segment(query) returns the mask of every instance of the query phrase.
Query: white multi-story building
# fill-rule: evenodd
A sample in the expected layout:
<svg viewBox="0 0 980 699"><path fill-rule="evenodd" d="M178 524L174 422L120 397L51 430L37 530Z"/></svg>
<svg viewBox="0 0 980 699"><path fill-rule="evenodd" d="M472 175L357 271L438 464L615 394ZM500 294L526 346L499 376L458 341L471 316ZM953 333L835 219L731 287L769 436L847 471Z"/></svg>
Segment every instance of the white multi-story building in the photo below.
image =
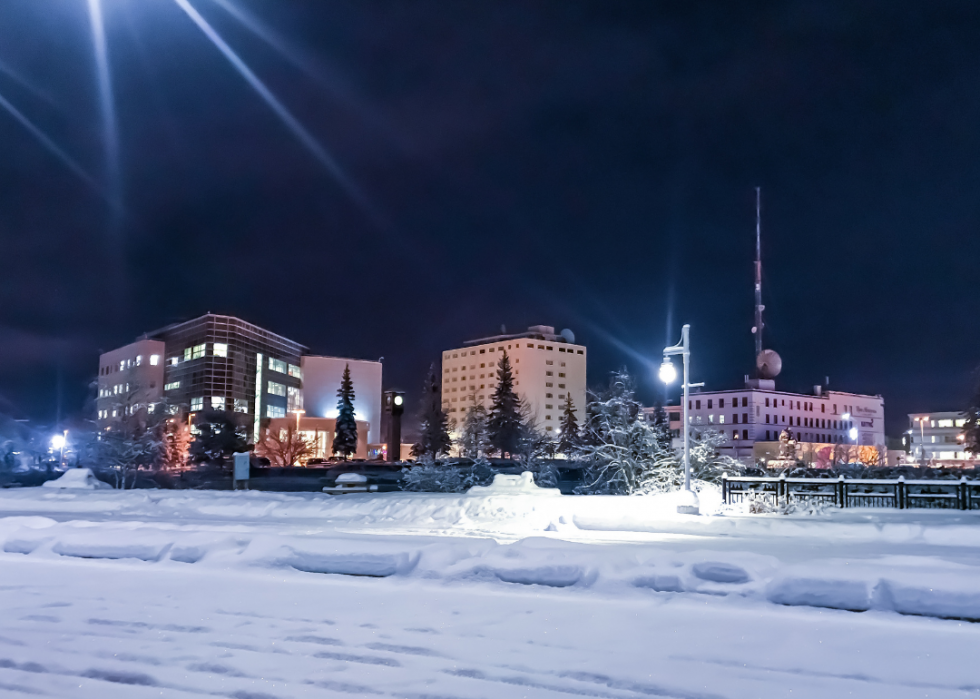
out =
<svg viewBox="0 0 980 699"><path fill-rule="evenodd" d="M776 458L780 433L788 428L797 442L798 457L815 466L828 465L838 456L842 446L864 446L885 449L883 397L822 390L822 386L815 386L813 394L805 394L777 391L773 381L751 380L744 389L695 393L690 396L689 417L693 430L713 429L725 437L722 453L748 463ZM671 428L678 438L682 426L680 406L666 406ZM645 409L651 417L654 409Z"/></svg>
<svg viewBox="0 0 980 699"><path fill-rule="evenodd" d="M459 425L470 407L481 404L489 411L497 381L497 369L500 358L506 351L514 375L515 391L528 405L539 427L546 435L557 436L566 398L570 395L579 424L584 424L586 401L586 347L574 343L574 335L566 330L557 335L552 326L531 326L526 332L500 335L466 342L462 348L444 351L442 365L442 390L443 408Z"/></svg>
<svg viewBox="0 0 980 699"><path fill-rule="evenodd" d="M972 466L980 462L980 458L966 451L964 444L965 440L964 429L966 418L962 412L948 412L941 412L909 414L909 429L906 434L906 442L909 446L911 455L917 464L941 467L961 467Z"/></svg>

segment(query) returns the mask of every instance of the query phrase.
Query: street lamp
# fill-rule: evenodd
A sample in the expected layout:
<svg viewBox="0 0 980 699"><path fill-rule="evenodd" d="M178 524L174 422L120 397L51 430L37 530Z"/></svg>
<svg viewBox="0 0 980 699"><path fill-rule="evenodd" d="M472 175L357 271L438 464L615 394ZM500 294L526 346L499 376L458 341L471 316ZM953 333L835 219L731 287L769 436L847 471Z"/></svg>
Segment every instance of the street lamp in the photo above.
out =
<svg viewBox="0 0 980 699"><path fill-rule="evenodd" d="M51 447L55 450L60 450L60 454L59 465L63 465L64 459L64 452L67 440L68 430L64 430L63 434L53 436L51 440Z"/></svg>
<svg viewBox="0 0 980 699"><path fill-rule="evenodd" d="M298 433L300 426L300 419L301 415L305 414L306 411L303 409L297 409L289 412L294 412L296 415L296 430Z"/></svg>
<svg viewBox="0 0 980 699"><path fill-rule="evenodd" d="M680 502L677 507L678 513L699 515L699 501L697 495L691 490L690 481L690 456L689 441L690 437L689 410L689 388L703 385L703 383L689 384L689 363L690 359L689 336L689 325L685 324L682 328L682 338L679 344L665 348L663 352L664 360L660 368L659 375L662 381L667 384L672 383L677 378L677 372L668 357L681 354L683 362L683 396L682 401L683 443L684 488Z"/></svg>

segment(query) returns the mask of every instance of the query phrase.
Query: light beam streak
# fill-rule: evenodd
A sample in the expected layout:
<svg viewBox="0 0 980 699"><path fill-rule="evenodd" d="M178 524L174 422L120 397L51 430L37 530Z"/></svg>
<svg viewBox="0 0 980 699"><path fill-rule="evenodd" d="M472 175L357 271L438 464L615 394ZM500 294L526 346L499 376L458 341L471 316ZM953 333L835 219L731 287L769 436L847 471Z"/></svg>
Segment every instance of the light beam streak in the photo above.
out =
<svg viewBox="0 0 980 699"><path fill-rule="evenodd" d="M5 98L0 94L0 105L37 139L46 149L54 155L77 176L99 194L104 195L103 191L95 180L76 162L56 144L46 134L33 124L30 120Z"/></svg>
<svg viewBox="0 0 980 699"><path fill-rule="evenodd" d="M283 123L314 157L324 166L352 199L365 210L371 212L366 199L356 186L351 182L335 160L278 99L210 25L190 4L187 0L173 0L178 5L218 49L280 119Z"/></svg>
<svg viewBox="0 0 980 699"><path fill-rule="evenodd" d="M103 138L105 153L105 163L110 202L115 209L120 210L122 206L118 132L108 58L101 4L101 0L87 0L96 62L101 114L103 123Z"/></svg>
<svg viewBox="0 0 980 699"><path fill-rule="evenodd" d="M33 95L52 106L57 106L55 100L47 93L39 88L33 83L2 61L0 61L0 71Z"/></svg>

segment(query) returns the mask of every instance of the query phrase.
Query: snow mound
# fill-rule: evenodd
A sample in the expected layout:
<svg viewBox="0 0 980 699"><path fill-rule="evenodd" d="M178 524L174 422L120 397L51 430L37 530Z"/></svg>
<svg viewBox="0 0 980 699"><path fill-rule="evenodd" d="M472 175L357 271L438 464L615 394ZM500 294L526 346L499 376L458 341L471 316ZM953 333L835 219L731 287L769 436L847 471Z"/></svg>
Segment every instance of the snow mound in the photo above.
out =
<svg viewBox="0 0 980 699"><path fill-rule="evenodd" d="M57 479L42 483L43 487L66 489L65 488L94 490L105 489L112 489L112 486L97 479L89 468L77 468L66 471L62 476Z"/></svg>
<svg viewBox="0 0 980 699"><path fill-rule="evenodd" d="M472 486L466 494L474 496L515 495L521 495L526 494L530 495L561 496L560 491L556 488L542 488L534 484L533 473L525 471L520 476L501 474L496 474L491 485L487 486Z"/></svg>

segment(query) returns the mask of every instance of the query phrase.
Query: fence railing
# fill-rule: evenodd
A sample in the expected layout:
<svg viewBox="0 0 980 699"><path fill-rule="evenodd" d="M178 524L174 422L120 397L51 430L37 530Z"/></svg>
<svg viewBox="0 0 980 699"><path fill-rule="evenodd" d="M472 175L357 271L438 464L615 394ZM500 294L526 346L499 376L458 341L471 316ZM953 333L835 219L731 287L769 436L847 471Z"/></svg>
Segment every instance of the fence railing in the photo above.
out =
<svg viewBox="0 0 980 699"><path fill-rule="evenodd" d="M727 504L739 503L748 498L762 499L774 505L795 502L822 502L843 508L864 507L907 509L913 508L973 510L980 509L980 481L954 480L907 480L902 476L896 479L849 479L841 476L836 479L822 478L763 477L726 477L722 478L723 502Z"/></svg>

